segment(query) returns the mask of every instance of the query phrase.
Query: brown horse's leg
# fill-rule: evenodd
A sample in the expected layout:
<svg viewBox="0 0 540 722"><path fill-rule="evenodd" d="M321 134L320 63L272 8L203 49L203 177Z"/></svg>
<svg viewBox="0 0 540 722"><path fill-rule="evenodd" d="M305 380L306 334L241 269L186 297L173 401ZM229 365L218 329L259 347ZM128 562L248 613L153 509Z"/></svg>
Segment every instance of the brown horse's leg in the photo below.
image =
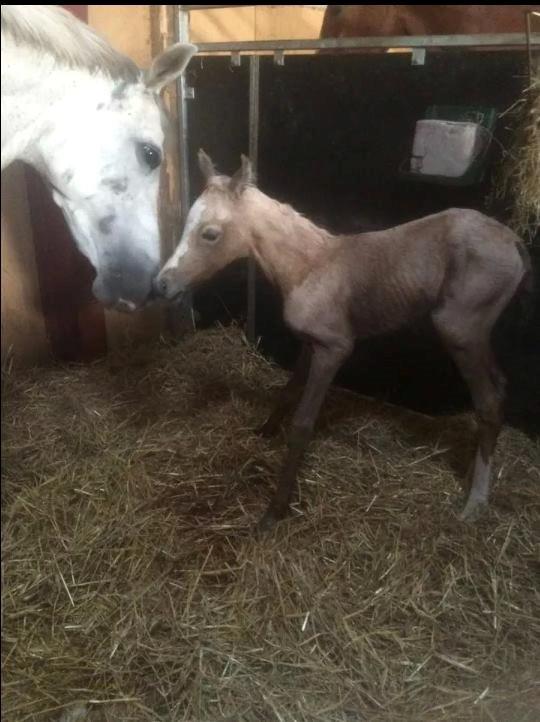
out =
<svg viewBox="0 0 540 722"><path fill-rule="evenodd" d="M476 414L478 426L478 444L471 475L470 487L466 504L460 516L462 520L474 520L488 504L492 459L496 443L502 424L502 407L504 392L504 377L495 362L489 343L489 333L484 328L476 329L474 334L446 326L444 320L434 318L435 324L442 336L447 348L457 365L470 390Z"/></svg>
<svg viewBox="0 0 540 722"><path fill-rule="evenodd" d="M268 438L277 434L283 421L289 412L299 400L303 388L307 380L311 355L311 348L308 343L304 343L291 376L284 388L280 392L280 397L273 411L267 420L260 428L256 430L256 433Z"/></svg>
<svg viewBox="0 0 540 722"><path fill-rule="evenodd" d="M350 348L314 345L307 381L300 403L293 417L288 440L288 451L277 489L265 514L259 523L258 528L264 531L273 527L276 522L287 514L291 497L296 487L297 474L307 446L311 437L314 425L327 391L337 371L350 351Z"/></svg>

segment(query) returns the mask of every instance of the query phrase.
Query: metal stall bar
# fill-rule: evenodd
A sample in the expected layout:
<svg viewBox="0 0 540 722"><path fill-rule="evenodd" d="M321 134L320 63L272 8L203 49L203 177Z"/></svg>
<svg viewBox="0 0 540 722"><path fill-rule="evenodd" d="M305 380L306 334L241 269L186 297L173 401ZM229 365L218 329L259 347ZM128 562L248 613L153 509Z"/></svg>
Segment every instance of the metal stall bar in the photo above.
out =
<svg viewBox="0 0 540 722"><path fill-rule="evenodd" d="M251 55L250 60L249 93L249 155L254 171L257 175L258 167L259 110L259 55ZM255 261L251 256L248 260L247 318L247 338L252 343L256 342L255 322L256 306L256 275L257 271Z"/></svg>
<svg viewBox="0 0 540 722"><path fill-rule="evenodd" d="M184 228L190 205L190 190L188 157L189 159L188 142L188 114L187 110L188 91L184 74L182 74L177 82L177 110L179 129L179 190L181 209L181 228ZM169 308L167 321L169 329L174 335L181 335L187 326L193 324L193 314L192 293L188 290L178 302L172 304ZM189 13L183 6L179 6L177 32L177 42L189 43Z"/></svg>
<svg viewBox="0 0 540 722"><path fill-rule="evenodd" d="M373 37L283 40L219 42L198 43L199 53L228 52L272 52L278 50L292 51L303 50L318 50L374 48L411 48L420 47L424 48L443 47L495 47L499 46L518 47L527 47L527 38L525 33L508 33L504 34L446 35L412 36L395 36ZM532 33L530 39L531 45L540 45L540 33Z"/></svg>
<svg viewBox="0 0 540 722"><path fill-rule="evenodd" d="M538 59L533 57L532 48L534 44L533 39L536 36L540 36L540 33L533 33L532 28L532 18L535 17L539 23L540 21L540 12L536 11L530 11L525 14L526 30L527 47L528 63L529 83L532 83L533 77L537 70L538 66Z"/></svg>
<svg viewBox="0 0 540 722"><path fill-rule="evenodd" d="M256 7L252 5L180 5L181 10L189 11L204 10L225 9L239 7Z"/></svg>
<svg viewBox="0 0 540 722"><path fill-rule="evenodd" d="M188 157L188 129L187 106L187 92L185 74L182 74L178 81L177 95L179 126L180 124L180 141L179 145L180 155L180 192L182 221L185 222L189 207L190 200L189 187L189 171L188 164L185 162ZM189 43L189 13L182 8L185 6L180 6L178 22L178 42Z"/></svg>

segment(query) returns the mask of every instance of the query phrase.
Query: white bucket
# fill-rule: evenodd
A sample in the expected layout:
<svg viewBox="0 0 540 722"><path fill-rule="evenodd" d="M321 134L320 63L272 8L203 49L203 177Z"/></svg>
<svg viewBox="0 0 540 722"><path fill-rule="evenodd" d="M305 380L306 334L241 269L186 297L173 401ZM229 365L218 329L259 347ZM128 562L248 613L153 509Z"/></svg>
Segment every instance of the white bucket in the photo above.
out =
<svg viewBox="0 0 540 722"><path fill-rule="evenodd" d="M471 122L456 122L440 120L421 120L416 122L416 129L411 160L411 171L417 173L442 176L454 178L462 176L467 172L475 159L486 146L489 139L489 133L479 125Z"/></svg>

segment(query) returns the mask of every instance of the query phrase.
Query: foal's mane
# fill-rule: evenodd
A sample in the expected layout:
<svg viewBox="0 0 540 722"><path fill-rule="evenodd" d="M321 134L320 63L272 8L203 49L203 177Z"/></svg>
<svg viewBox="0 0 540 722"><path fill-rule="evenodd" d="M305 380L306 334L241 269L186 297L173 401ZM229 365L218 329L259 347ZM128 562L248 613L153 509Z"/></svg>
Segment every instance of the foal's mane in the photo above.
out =
<svg viewBox="0 0 540 722"><path fill-rule="evenodd" d="M1 21L2 43L6 40L19 45L24 45L54 57L58 63L69 67L83 69L93 73L101 73L112 79L119 79L130 82L136 82L140 75L140 70L129 58L113 49L107 42L81 21L77 20L72 14L58 6L34 5L1 5Z"/></svg>
<svg viewBox="0 0 540 722"><path fill-rule="evenodd" d="M293 226L297 232L309 235L312 240L318 243L325 243L334 238L333 234L325 228L319 226L298 211L293 206L281 202L267 195L258 189L253 183L249 183L246 189L251 191L251 198L255 203L262 200L266 210L270 210L279 223L285 226ZM206 186L207 189L216 191L230 198L238 198L229 191L230 176L218 175L210 179Z"/></svg>

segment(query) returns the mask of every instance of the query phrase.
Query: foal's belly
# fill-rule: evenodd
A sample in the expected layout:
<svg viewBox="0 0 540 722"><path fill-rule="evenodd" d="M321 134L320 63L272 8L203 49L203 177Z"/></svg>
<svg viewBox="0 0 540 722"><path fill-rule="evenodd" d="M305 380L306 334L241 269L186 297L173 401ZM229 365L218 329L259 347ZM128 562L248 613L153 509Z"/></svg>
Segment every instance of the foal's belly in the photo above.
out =
<svg viewBox="0 0 540 722"><path fill-rule="evenodd" d="M352 288L338 275L331 272L311 279L291 292L285 302L284 313L286 322L293 331L300 335L319 339L323 343L331 344L342 339L360 339L395 331L429 313L434 304L428 292L420 285L409 285L395 282L390 278L362 286L358 283Z"/></svg>
<svg viewBox="0 0 540 722"><path fill-rule="evenodd" d="M364 290L358 290L350 301L349 314L351 325L355 336L359 339L395 331L428 314L433 307L433 301L423 289L419 288L413 289L394 285L390 279L375 287L371 287Z"/></svg>

